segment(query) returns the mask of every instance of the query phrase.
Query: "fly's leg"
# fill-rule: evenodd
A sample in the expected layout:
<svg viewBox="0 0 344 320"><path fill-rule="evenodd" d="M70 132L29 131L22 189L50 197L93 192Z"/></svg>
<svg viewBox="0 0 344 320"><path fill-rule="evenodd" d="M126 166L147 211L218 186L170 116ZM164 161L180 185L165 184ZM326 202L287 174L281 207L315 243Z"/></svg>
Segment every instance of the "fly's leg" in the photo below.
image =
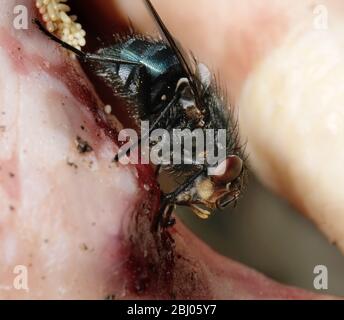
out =
<svg viewBox="0 0 344 320"><path fill-rule="evenodd" d="M176 204L177 204L176 199L178 195L185 191L199 176L205 172L206 168L204 167L173 191L170 193L162 194L161 199L161 203L160 208L153 220L152 231L157 231L159 227L166 228L174 225L175 219L171 217Z"/></svg>
<svg viewBox="0 0 344 320"><path fill-rule="evenodd" d="M162 194L161 199L161 203L160 208L158 212L155 216L153 220L152 227L152 231L156 232L159 228L160 227L164 229L165 228L172 227L175 223L175 218L171 217L173 212L175 208L175 204L173 203L172 199L168 199L170 194Z"/></svg>
<svg viewBox="0 0 344 320"><path fill-rule="evenodd" d="M161 168L161 164L160 164L156 166L155 171L155 177L157 178L159 176Z"/></svg>
<svg viewBox="0 0 344 320"><path fill-rule="evenodd" d="M170 205L168 208L168 210L166 210L164 218L163 225L166 228L171 227L176 224L176 219L173 217L172 216L173 211L174 211L176 206L174 205Z"/></svg>
<svg viewBox="0 0 344 320"><path fill-rule="evenodd" d="M171 202L170 204L165 194L162 193L161 196L160 202L160 206L159 210L155 215L153 219L151 228L152 232L156 232L159 228L159 226L163 228L164 228L164 222L163 224L165 213L166 212L168 212L172 206Z"/></svg>
<svg viewBox="0 0 344 320"><path fill-rule="evenodd" d="M94 54L82 52L82 51L77 49L65 42L61 40L51 33L45 28L44 27L38 19L34 19L33 21L38 27L41 31L43 33L52 40L60 45L64 48L72 52L77 56L83 60L86 61L113 62L112 63L120 64L141 65L139 62L124 60L111 57L101 56Z"/></svg>

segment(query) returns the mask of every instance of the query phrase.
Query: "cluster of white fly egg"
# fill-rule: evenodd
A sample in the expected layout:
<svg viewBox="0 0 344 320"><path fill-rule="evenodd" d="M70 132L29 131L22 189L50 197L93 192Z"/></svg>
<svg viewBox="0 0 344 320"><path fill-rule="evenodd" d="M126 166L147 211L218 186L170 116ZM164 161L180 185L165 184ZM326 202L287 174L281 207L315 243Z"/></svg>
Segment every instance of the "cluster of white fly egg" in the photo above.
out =
<svg viewBox="0 0 344 320"><path fill-rule="evenodd" d="M72 9L65 3L68 0L36 0L36 7L38 8L44 22L48 31L56 35L58 38L74 47L79 50L86 44L85 38L86 32L82 28L81 24L76 22L77 18L75 15L69 16L68 13Z"/></svg>

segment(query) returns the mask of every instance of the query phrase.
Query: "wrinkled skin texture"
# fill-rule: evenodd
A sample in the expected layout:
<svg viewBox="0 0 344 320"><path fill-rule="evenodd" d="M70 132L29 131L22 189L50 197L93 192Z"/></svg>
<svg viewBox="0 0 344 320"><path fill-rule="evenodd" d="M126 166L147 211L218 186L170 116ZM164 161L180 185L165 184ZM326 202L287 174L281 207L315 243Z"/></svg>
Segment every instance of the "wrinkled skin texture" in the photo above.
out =
<svg viewBox="0 0 344 320"><path fill-rule="evenodd" d="M0 3L0 13L0 200L0 298L81 298L102 299L109 295L118 298L212 298L226 299L265 298L324 298L300 290L281 285L246 267L217 255L186 230L179 221L170 232L174 242L166 234L152 235L149 230L150 218L156 204L156 185L148 178L152 175L147 169L117 166L111 162L116 146L111 132L103 128L107 120L98 107L102 105L76 62L31 26L26 32L12 28L13 7L20 2L7 0ZM215 69L221 69L221 77L237 105L243 139L248 139L248 151L254 168L260 177L308 214L327 235L343 249L344 222L340 211L341 173L340 169L341 149L336 148L341 141L342 117L339 108L342 97L340 88L342 61L340 34L344 27L333 17L335 26L329 31L331 38L315 33L311 27L303 26L313 18L310 2L288 5L286 1L251 0L249 5L242 1L219 0L215 7L208 1L189 1L181 6L168 0L159 2L157 8L178 38ZM13 287L15 265L28 266L29 291L17 290ZM94 151L80 155L75 144L77 135L88 141ZM143 8L136 7L137 24L144 32L150 24ZM303 82L309 68L318 66L320 60L324 70L314 75L314 81ZM317 119L332 114L332 126L328 127ZM338 11L338 1L326 1L333 12ZM24 0L19 3L26 5L33 17L32 1ZM326 54L336 56L335 62L326 61ZM328 42L313 41L312 37L325 37ZM143 180L150 181L148 192L142 185ZM298 73L289 72L297 62ZM336 190L330 182L336 180ZM311 51L313 60L306 57ZM294 93L294 82L299 89ZM325 155L328 166L324 167ZM192 13L192 18L184 12Z"/></svg>

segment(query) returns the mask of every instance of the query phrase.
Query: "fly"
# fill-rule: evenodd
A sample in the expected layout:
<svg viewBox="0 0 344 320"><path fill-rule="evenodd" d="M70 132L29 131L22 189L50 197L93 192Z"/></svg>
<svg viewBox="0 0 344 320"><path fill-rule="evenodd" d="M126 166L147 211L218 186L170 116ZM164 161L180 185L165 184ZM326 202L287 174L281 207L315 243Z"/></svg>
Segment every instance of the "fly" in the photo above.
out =
<svg viewBox="0 0 344 320"><path fill-rule="evenodd" d="M215 130L214 143L217 151L224 147L225 156L220 163L214 164L208 161L206 149L201 154L202 162L192 161L188 164L183 163L174 164L172 160L169 164L162 164L157 167L157 176L162 172L170 173L177 183L174 190L170 192L161 192L161 205L152 226L156 230L159 226L164 227L173 225L175 221L171 216L176 205L189 207L199 218L207 219L213 209L222 209L232 203L236 202L242 190L246 172L244 155L238 140L237 127L232 117L225 99L218 87L214 78L206 66L185 54L167 28L149 0L144 0L159 28L164 40L157 40L134 33L108 47L102 48L95 53L85 53L60 40L44 28L39 21L35 20L42 32L65 48L73 52L82 61L90 63L94 71L113 91L126 99L128 103L128 110L135 121L148 120L151 124L149 134L158 128L164 128L173 135L174 129L181 129L200 130L205 133L209 129ZM226 134L224 145L218 145L219 138L216 132L222 128ZM142 135L133 147L139 147L142 141L150 137ZM120 160L126 153L120 152L115 157L115 161ZM213 169L213 174L209 174L209 168ZM150 141L148 146L152 147L154 143Z"/></svg>

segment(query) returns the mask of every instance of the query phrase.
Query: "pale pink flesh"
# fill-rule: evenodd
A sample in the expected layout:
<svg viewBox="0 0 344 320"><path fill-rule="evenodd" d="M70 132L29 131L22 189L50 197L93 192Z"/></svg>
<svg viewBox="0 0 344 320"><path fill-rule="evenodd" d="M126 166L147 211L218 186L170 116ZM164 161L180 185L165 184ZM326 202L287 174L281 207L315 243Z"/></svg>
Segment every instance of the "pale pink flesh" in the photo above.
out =
<svg viewBox="0 0 344 320"><path fill-rule="evenodd" d="M0 273L0 295L1 299L30 298L81 298L102 299L109 295L119 298L204 298L208 299L285 298L325 298L307 292L278 284L248 268L216 254L187 231L180 222L170 231L175 243L165 233L154 237L149 230L151 212L145 213L140 204L151 205L145 200L155 189L147 191L142 187L142 181L149 178L150 173L134 167L118 167L111 162L116 149L114 141L96 124L94 108L99 101L76 63L72 63L67 55L32 26L27 30L14 30L12 25L14 1L3 1L0 5L0 72L0 124L3 128L0 132L0 252L1 256ZM17 290L12 285L16 275L12 272L17 264L27 266L29 274L29 292ZM87 140L95 151L81 156L76 150L75 141L77 135ZM24 0L20 2L33 11L32 1ZM154 196L152 208L157 206ZM103 119L100 111L98 121ZM138 213L138 224L134 221ZM161 274L166 270L171 274ZM151 188L157 188L152 182Z"/></svg>

